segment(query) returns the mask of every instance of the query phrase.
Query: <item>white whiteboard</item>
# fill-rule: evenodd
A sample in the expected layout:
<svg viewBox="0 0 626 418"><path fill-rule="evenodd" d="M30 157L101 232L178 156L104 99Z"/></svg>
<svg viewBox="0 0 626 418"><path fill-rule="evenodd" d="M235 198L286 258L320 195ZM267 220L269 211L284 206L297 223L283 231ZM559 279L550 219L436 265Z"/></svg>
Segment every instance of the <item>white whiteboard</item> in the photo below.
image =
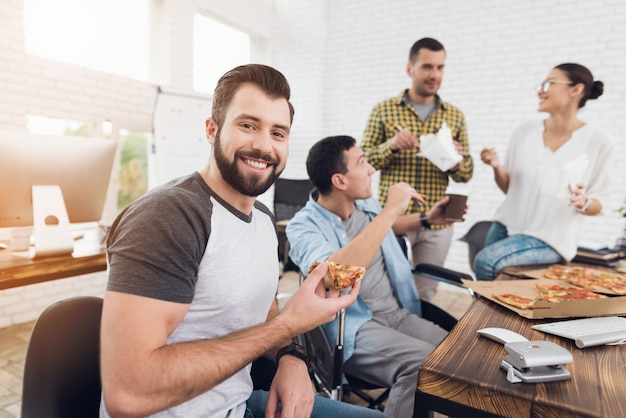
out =
<svg viewBox="0 0 626 418"><path fill-rule="evenodd" d="M203 167L208 162L211 147L206 138L205 127L205 120L211 116L212 96L190 93L183 93L164 90L159 87L157 95L153 117L153 133L154 137L153 152L155 167L156 184L162 184L172 179L186 175Z"/></svg>

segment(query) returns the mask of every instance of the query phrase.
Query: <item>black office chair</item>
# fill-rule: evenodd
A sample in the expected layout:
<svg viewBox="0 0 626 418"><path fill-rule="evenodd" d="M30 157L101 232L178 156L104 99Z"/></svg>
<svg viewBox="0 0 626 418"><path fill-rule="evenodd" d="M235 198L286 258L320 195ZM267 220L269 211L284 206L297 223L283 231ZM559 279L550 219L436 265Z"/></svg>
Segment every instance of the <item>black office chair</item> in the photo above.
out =
<svg viewBox="0 0 626 418"><path fill-rule="evenodd" d="M466 233L463 237L459 238L459 240L467 243L469 248L469 263L473 271L473 266L475 257L478 252L485 246L485 242L487 234L493 223L493 221L479 221L473 225Z"/></svg>
<svg viewBox="0 0 626 418"><path fill-rule="evenodd" d="M85 296L66 299L46 308L35 323L29 343L25 362L21 418L81 418L98 417L101 397L101 389L99 359L100 324L103 300L98 297ZM268 390L276 370L274 362L261 357L253 362L251 372L254 388Z"/></svg>
<svg viewBox="0 0 626 418"><path fill-rule="evenodd" d="M103 298L86 296L67 299L54 304L45 309L36 322L29 343L25 363L23 383L21 417L26 418L39 418L98 417L101 394L99 359L100 326Z"/></svg>
<svg viewBox="0 0 626 418"><path fill-rule="evenodd" d="M279 259L283 264L283 272L290 271L299 271L298 267L288 258L289 245L285 232L285 227L294 214L304 206L308 200L309 194L314 187L313 183L308 179L288 179L278 178L274 185L274 214L276 219L279 242L278 255Z"/></svg>

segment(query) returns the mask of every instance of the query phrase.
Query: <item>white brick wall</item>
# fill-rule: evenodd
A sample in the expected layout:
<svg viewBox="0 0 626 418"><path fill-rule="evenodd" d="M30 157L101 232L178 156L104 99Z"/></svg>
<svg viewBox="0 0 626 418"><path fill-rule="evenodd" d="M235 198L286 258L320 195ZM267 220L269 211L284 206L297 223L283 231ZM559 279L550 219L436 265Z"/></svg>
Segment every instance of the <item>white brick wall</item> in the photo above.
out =
<svg viewBox="0 0 626 418"><path fill-rule="evenodd" d="M349 134L360 140L368 114L375 103L408 87L410 81L405 71L409 48L415 40L425 36L435 37L445 45L448 54L445 77L440 95L463 110L467 118L472 155L476 157L483 146L494 146L503 153L513 127L525 119L539 117L534 88L556 64L570 61L579 62L589 67L597 78L605 82L605 94L596 101L589 101L580 115L583 120L606 129L618 141L614 193L604 216L587 220L586 238L612 244L624 229L625 223L615 212L626 195L626 180L622 170L626 161L626 126L624 122L626 91L626 32L622 29L626 16L626 3L613 0L592 2L559 0L514 2L450 0L428 4L411 0L393 0L384 4L376 0L326 1L325 22L321 28L310 26L302 15L317 14L318 2L298 2L297 6L288 0L276 0L277 7L283 12L275 26L286 31L272 41L275 53L274 64L286 73L294 86L296 115L288 174L294 177L307 176L303 161L311 144L326 135ZM492 170L477 160L467 222L455 226L455 238L460 237L475 221L490 218L504 197L492 181ZM454 240L446 266L470 272L465 244ZM323 83L319 86L304 79L310 70L323 62ZM303 124L303 107L305 111L323 109L323 114L307 115ZM296 50L290 48L295 39L304 40ZM303 98L301 89L309 87Z"/></svg>
<svg viewBox="0 0 626 418"><path fill-rule="evenodd" d="M581 114L582 119L603 127L618 140L615 192L604 217L587 221L587 238L612 243L626 225L614 212L626 194L626 183L621 170L626 160L626 127L624 122L626 91L626 31L622 28L626 17L626 4L620 0L532 0L516 2L449 0L431 3L412 0L392 0L384 3L377 0L231 0L163 0L153 16L152 84L32 57L24 53L23 13L21 0L3 0L0 10L0 130L25 130L25 115L33 114L78 120L96 124L109 119L119 128L151 131L155 84L189 91L192 85L192 25L194 12L202 12L252 34L254 42L253 61L272 64L289 78L296 112L291 143L291 156L284 177L306 177L304 162L309 146L326 135L349 134L360 140L369 111L375 103L409 86L405 70L409 46L424 35L440 39L448 51L446 74L441 92L442 97L460 107L466 113L473 156L484 146L495 146L503 153L512 128L523 119L537 117L534 88L554 65L571 60L588 66L605 84L605 96L590 102ZM78 294L102 294L107 275L103 273L0 291L0 327L34 319L45 306L55 300ZM477 161L467 222L456 226L455 237L460 237L474 221L490 218L502 198L487 167ZM469 272L465 245L455 240L446 264L450 267ZM271 193L262 200L271 200Z"/></svg>

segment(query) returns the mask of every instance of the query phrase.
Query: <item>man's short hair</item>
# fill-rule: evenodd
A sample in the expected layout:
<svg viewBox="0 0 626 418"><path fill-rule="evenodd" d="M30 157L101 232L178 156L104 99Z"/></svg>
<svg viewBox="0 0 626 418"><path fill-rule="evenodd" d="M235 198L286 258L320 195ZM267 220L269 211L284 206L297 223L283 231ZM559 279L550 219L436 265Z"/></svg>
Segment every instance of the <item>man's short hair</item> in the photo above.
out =
<svg viewBox="0 0 626 418"><path fill-rule="evenodd" d="M220 129L223 125L227 109L231 102L235 94L241 86L248 83L258 87L271 99L285 98L289 104L291 122L293 122L294 110L293 105L289 102L290 96L290 87L286 79L282 73L272 67L260 64L248 64L236 67L226 73L220 78L214 91L212 107L212 117Z"/></svg>
<svg viewBox="0 0 626 418"><path fill-rule="evenodd" d="M427 49L433 51L445 51L444 46L440 42L433 38L426 37L418 40L413 45L410 50L409 57L409 62L413 63L417 59L420 49Z"/></svg>
<svg viewBox="0 0 626 418"><path fill-rule="evenodd" d="M328 195L332 189L332 176L336 173L346 174L347 170L347 165L345 159L344 152L349 150L356 145L356 141L353 137L345 135L327 137L319 141L310 148L306 162L307 171L310 179L321 195Z"/></svg>

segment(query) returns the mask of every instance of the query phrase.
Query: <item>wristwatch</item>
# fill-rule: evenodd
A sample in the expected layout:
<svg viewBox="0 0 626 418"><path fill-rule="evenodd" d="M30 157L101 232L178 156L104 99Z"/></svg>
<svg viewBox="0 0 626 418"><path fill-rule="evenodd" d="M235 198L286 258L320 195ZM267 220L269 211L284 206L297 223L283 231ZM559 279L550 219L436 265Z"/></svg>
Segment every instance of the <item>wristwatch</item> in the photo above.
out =
<svg viewBox="0 0 626 418"><path fill-rule="evenodd" d="M284 347L279 350L276 356L275 362L277 366L281 357L285 355L291 355L296 357L304 361L308 368L309 363L308 360L308 356L305 349L299 344L295 342L290 342L292 343Z"/></svg>
<svg viewBox="0 0 626 418"><path fill-rule="evenodd" d="M425 212L424 212L420 214L420 222L423 228L426 229L430 229L431 226L427 219L426 214Z"/></svg>

